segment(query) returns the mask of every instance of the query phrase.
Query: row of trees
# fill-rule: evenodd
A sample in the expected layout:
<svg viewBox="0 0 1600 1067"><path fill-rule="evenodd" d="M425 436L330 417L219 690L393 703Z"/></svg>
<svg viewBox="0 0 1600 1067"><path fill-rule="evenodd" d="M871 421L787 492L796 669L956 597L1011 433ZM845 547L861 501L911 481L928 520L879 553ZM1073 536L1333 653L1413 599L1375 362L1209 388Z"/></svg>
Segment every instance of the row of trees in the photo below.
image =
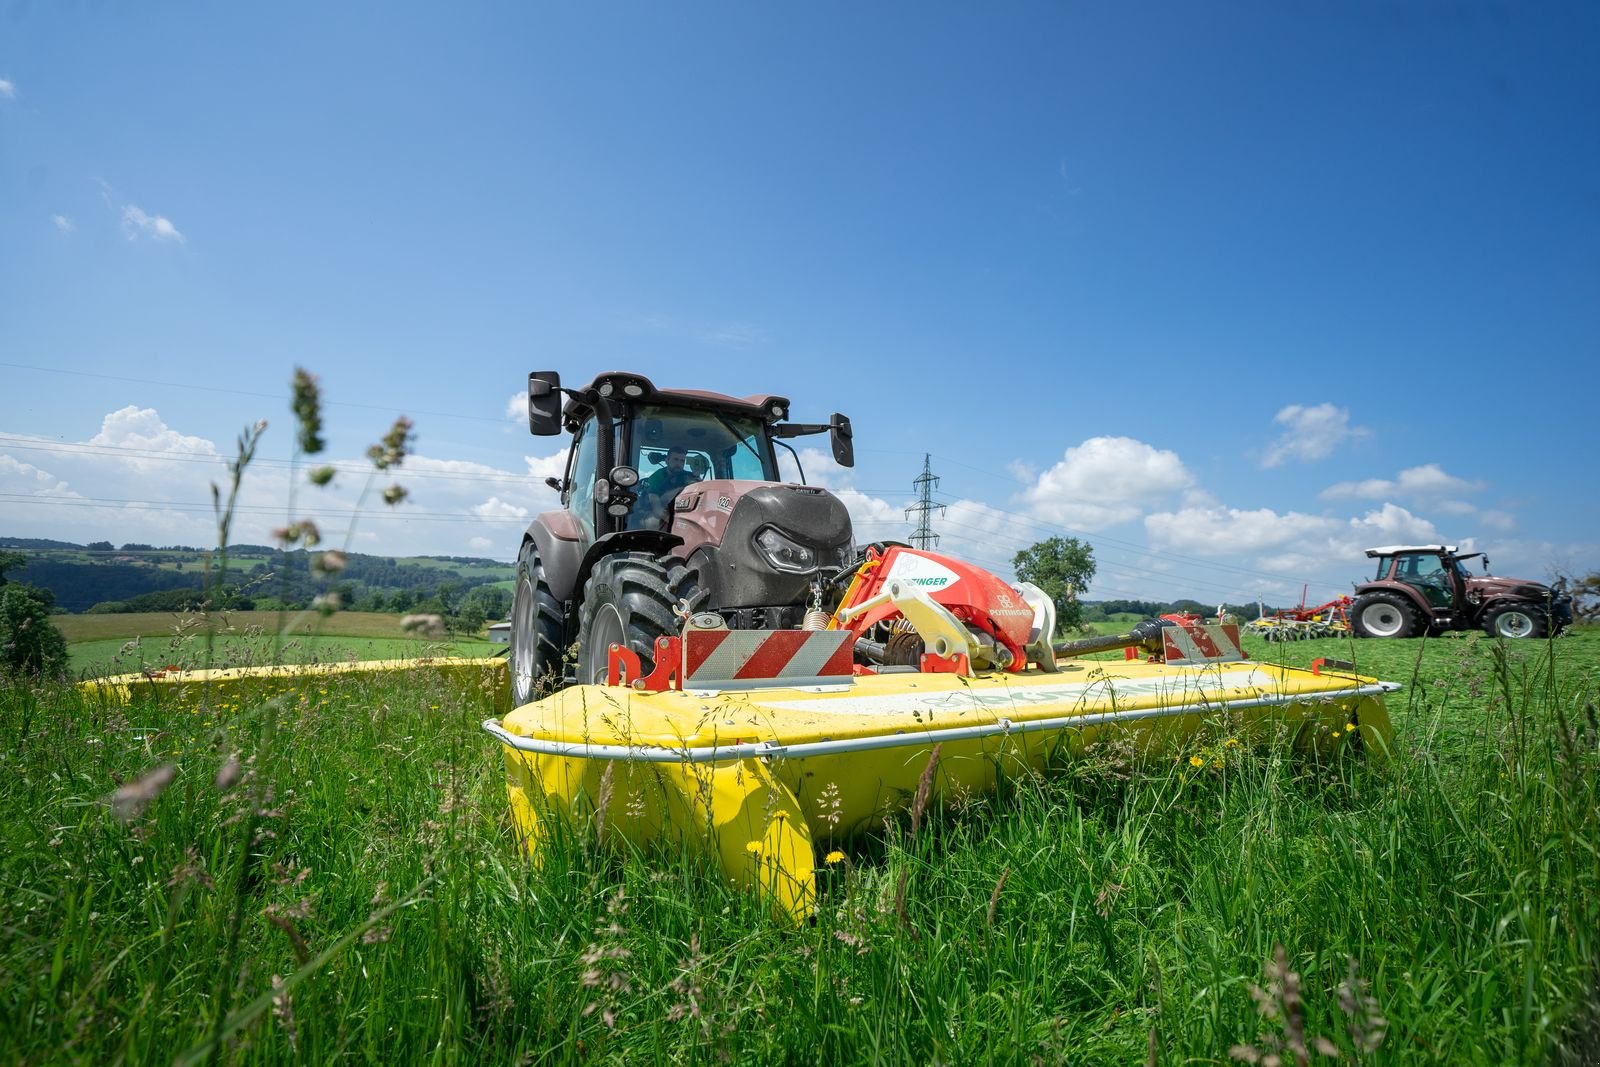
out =
<svg viewBox="0 0 1600 1067"><path fill-rule="evenodd" d="M164 561L183 564L186 569L84 561L76 548L72 552L36 550L22 558L14 578L53 591L57 605L69 612L112 613L185 609L205 600L210 607L246 610L265 601L300 609L327 590L329 576L315 572L312 553L271 551L270 558L251 557L229 568L227 586L208 590L207 552L173 556ZM467 570L398 561L388 557L352 553L343 557L343 565L336 576L344 604L366 603L366 610L403 612L441 609L427 602L441 600L453 611L470 590L496 582L498 576L477 563L458 564ZM496 611L496 597L484 593L483 609L492 616ZM499 591L508 602L510 593Z"/></svg>

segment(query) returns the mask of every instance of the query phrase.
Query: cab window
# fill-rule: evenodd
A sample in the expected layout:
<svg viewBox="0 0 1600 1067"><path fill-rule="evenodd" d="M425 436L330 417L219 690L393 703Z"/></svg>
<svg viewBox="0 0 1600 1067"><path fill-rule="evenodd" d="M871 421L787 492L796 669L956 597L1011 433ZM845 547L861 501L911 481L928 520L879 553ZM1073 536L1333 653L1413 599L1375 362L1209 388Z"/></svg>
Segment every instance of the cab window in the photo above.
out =
<svg viewBox="0 0 1600 1067"><path fill-rule="evenodd" d="M696 480L721 479L776 481L776 464L761 420L741 415L643 404L632 423L631 460L643 480L665 467L668 450L675 445L686 451L685 468L696 476Z"/></svg>
<svg viewBox="0 0 1600 1067"><path fill-rule="evenodd" d="M593 500L597 463L597 435L595 431L596 420L591 417L585 421L579 429L573 443L568 482L571 487L568 507L586 534L586 540L592 542L595 536L595 522Z"/></svg>

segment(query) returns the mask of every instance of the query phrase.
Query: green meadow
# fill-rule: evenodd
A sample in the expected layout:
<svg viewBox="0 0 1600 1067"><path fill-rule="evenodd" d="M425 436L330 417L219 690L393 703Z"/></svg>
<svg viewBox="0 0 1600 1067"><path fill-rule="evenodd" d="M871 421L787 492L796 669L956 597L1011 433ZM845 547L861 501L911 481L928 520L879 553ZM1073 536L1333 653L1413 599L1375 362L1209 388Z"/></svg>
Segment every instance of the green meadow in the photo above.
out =
<svg viewBox="0 0 1600 1067"><path fill-rule="evenodd" d="M198 708L102 705L60 685L0 692L0 796L11 813L0 834L0 1061L20 1063L1086 1063L1585 1063L1600 1053L1596 960L1600 925L1600 633L1582 632L1549 642L1500 642L1473 635L1426 641L1248 643L1255 657L1303 663L1334 656L1407 687L1389 698L1396 751L1328 762L1202 736L1193 749L1140 760L1120 744L920 821L893 820L830 867L814 922L797 930L681 848L597 848L592 824L554 835L540 865L521 856L507 821L501 753L479 729L491 699L419 671Z"/></svg>
<svg viewBox="0 0 1600 1067"><path fill-rule="evenodd" d="M338 612L324 618L316 612L245 611L216 613L211 619L199 614L163 612L58 616L53 620L67 640L72 674L77 677L95 677L170 667L230 667L285 663L299 664L444 656L488 656L505 650L474 634L440 638L403 632L400 616L386 613Z"/></svg>

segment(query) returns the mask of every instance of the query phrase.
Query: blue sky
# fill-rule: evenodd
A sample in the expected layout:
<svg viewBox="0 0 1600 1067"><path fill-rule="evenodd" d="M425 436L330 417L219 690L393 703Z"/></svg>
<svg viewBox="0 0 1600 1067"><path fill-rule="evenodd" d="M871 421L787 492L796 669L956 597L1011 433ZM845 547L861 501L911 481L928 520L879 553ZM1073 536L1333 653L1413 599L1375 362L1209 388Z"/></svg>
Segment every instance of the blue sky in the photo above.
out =
<svg viewBox="0 0 1600 1067"><path fill-rule="evenodd" d="M640 370L662 385L790 395L801 419L843 410L855 421L858 467L806 466L849 502L861 540L899 536L924 452L940 478L942 548L1007 572L1012 552L1048 535L1089 539L1101 564L1089 597L1328 598L1365 573L1367 545L1440 539L1489 549L1500 574L1600 570L1600 527L1586 390L1600 334L1600 9L1590 5L747 5L13 4L0 13L0 494L0 535L202 544L212 541L208 489L243 425L269 420L237 536L260 541L288 515L292 441L285 386L297 363L322 376L332 457L349 468L327 492L297 491L291 506L361 551L511 556L527 518L551 506L556 447L507 412L530 369L558 368L570 382L613 367ZM413 498L392 514L358 500L360 453L402 412L418 423L418 453L401 475Z"/></svg>

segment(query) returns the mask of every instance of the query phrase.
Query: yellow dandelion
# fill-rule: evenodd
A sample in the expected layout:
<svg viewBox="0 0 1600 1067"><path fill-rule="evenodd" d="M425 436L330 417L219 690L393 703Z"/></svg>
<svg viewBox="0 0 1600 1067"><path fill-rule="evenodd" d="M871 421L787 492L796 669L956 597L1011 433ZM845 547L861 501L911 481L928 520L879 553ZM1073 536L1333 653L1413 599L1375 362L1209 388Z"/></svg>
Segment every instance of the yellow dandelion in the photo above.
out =
<svg viewBox="0 0 1600 1067"><path fill-rule="evenodd" d="M839 850L832 850L823 858L826 865L835 865L841 862L845 859L845 854Z"/></svg>
<svg viewBox="0 0 1600 1067"><path fill-rule="evenodd" d="M1351 723L1347 723L1345 726L1345 730L1348 732L1353 732L1356 728L1355 724Z"/></svg>
<svg viewBox="0 0 1600 1067"><path fill-rule="evenodd" d="M1191 756L1188 761L1192 767L1198 768L1203 766L1205 761L1201 756Z"/></svg>
<svg viewBox="0 0 1600 1067"><path fill-rule="evenodd" d="M1219 758L1213 760L1212 765L1213 768L1221 768L1223 765L1223 761Z"/></svg>
<svg viewBox="0 0 1600 1067"><path fill-rule="evenodd" d="M756 841L751 841L746 843L745 850L749 853L755 856L759 856L761 852L761 844Z"/></svg>
<svg viewBox="0 0 1600 1067"><path fill-rule="evenodd" d="M1231 748L1240 746L1240 741L1236 738L1229 737L1224 743L1224 748Z"/></svg>

